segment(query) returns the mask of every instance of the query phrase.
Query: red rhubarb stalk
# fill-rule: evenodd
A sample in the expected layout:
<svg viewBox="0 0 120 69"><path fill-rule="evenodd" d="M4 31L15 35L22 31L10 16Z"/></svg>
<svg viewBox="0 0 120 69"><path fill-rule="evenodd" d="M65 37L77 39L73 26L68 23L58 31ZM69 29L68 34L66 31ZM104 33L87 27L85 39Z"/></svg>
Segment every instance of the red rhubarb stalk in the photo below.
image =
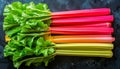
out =
<svg viewBox="0 0 120 69"><path fill-rule="evenodd" d="M113 28L99 28L101 27L97 28L95 27L91 27L77 28L73 27L69 28L61 27L51 27L50 30L51 34L72 34L76 35L74 34L78 35L76 34L80 35L84 34L82 35L108 35L113 33Z"/></svg>
<svg viewBox="0 0 120 69"><path fill-rule="evenodd" d="M110 9L108 8L99 8L97 9L88 9L80 10L66 11L54 12L50 15L52 15L52 18L60 18L71 17L75 17L80 16L78 17L91 16L96 16L109 15L110 13Z"/></svg>
<svg viewBox="0 0 120 69"><path fill-rule="evenodd" d="M67 18L53 19L52 20L51 26L52 25L74 25L87 24L95 23L108 22L112 22L113 20L113 16L111 15L107 15L109 16L101 16L87 17L79 17Z"/></svg>
<svg viewBox="0 0 120 69"><path fill-rule="evenodd" d="M77 25L73 25L61 26L54 26L57 27L63 27L67 28L76 27L74 28L79 27L77 28L82 27L111 27L111 23L109 22L104 22L102 23L96 23L92 24L94 23L89 24L85 24ZM51 27L55 27L53 26L51 25Z"/></svg>

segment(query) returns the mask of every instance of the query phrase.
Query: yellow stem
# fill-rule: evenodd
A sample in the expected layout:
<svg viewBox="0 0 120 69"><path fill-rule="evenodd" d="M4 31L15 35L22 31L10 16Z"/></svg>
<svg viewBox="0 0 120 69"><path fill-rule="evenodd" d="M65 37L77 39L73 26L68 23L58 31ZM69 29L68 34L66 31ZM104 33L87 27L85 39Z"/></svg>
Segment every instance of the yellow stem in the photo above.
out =
<svg viewBox="0 0 120 69"><path fill-rule="evenodd" d="M111 43L67 43L65 44L57 44L56 43L55 48L61 50L59 49L64 50L112 50L113 48L113 44Z"/></svg>
<svg viewBox="0 0 120 69"><path fill-rule="evenodd" d="M56 55L60 55L71 56L80 56L93 57L100 57L111 58L113 55L112 51L80 51L66 50L56 50Z"/></svg>

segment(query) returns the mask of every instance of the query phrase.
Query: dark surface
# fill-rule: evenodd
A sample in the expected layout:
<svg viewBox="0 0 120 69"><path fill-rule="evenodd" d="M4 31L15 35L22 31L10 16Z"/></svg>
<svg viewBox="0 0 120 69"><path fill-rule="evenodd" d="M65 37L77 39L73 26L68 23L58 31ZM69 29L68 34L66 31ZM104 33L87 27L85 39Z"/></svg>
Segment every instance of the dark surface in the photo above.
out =
<svg viewBox="0 0 120 69"><path fill-rule="evenodd" d="M11 61L7 59L3 58L3 47L4 47L6 43L4 41L4 33L2 29L3 18L4 18L2 14L3 12L4 6L7 4L9 4L14 1L20 1L24 3L28 3L28 2L32 1L36 3L43 2L41 3L46 3L48 4L50 9L52 10L50 11L59 11L68 10L81 9L96 8L103 7L107 7L111 8L112 14L114 15L115 19L113 25L114 29L114 33L113 35L116 39L114 43L114 51L113 49L114 54L113 58L108 59L104 58L96 58L80 57L71 57L59 56L55 57L55 60L50 63L48 67L44 67L43 65L38 67L32 67L34 66L29 67L25 67L23 64L20 69L120 69L120 0L0 0L0 69L14 69Z"/></svg>

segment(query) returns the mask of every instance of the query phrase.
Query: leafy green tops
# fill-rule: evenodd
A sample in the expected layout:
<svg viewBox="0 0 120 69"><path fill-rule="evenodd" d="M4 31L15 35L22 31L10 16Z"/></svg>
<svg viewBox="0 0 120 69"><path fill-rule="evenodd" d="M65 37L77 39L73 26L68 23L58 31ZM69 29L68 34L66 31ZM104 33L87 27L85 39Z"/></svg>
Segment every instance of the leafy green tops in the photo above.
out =
<svg viewBox="0 0 120 69"><path fill-rule="evenodd" d="M49 10L47 5L46 4L42 4L40 3L36 5L32 2L27 4L23 4L20 2L13 2L12 4L6 5L5 10L4 8L4 13L3 13L5 17L4 20L3 28L5 32L11 39L5 47L4 52L5 57L10 57L13 61L15 67L18 68L19 68L22 63L24 63L28 66L30 66L31 63L36 66L42 64L40 63L44 62L46 66L50 60L53 59L55 50L53 47L54 45L55 44L48 40L46 40L45 36L50 34L47 34L45 33L49 31L49 27L51 22L50 17L51 19L51 12Z"/></svg>

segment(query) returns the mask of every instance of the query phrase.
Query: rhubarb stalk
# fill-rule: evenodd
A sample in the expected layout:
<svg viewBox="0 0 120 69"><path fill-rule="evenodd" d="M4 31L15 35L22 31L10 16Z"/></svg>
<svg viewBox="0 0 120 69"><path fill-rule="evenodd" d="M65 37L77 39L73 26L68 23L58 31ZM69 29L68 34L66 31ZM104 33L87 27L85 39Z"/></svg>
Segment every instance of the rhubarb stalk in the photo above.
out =
<svg viewBox="0 0 120 69"><path fill-rule="evenodd" d="M59 25L74 25L87 24L93 23L106 22L113 22L113 16L112 15L108 15L106 16L101 16L87 17L81 17L83 18L79 17L67 18L53 19L52 20L51 26L52 25L56 25L54 26Z"/></svg>
<svg viewBox="0 0 120 69"><path fill-rule="evenodd" d="M53 12L51 14L52 18L60 18L73 17L78 17L91 16L96 16L109 15L110 13L110 9L108 8L101 8L97 9L87 9L81 10L67 11Z"/></svg>
<svg viewBox="0 0 120 69"><path fill-rule="evenodd" d="M85 28L81 27L83 28L79 27L69 27L71 28L67 27L51 27L50 30L51 34L70 34L83 35L87 35L85 34L90 35L109 35L113 33L113 28L105 28L97 27L99 28L91 27L83 27Z"/></svg>
<svg viewBox="0 0 120 69"><path fill-rule="evenodd" d="M60 35L58 36L51 36L50 38L46 38L49 40L55 43L110 43L114 41L115 39L110 35L61 35L63 36ZM8 42L9 40L10 42L10 38L6 36L5 40Z"/></svg>
<svg viewBox="0 0 120 69"><path fill-rule="evenodd" d="M113 48L113 44L109 43L66 43L64 44L56 44L55 47L56 49L61 50L87 50L85 51L89 50L87 51L92 50L100 50L98 51L103 50L112 50Z"/></svg>
<svg viewBox="0 0 120 69"><path fill-rule="evenodd" d="M74 25L70 26L72 25L63 26L59 25L60 26L54 26L57 27L63 27L67 28L76 27L74 28L79 27L84 27L82 28L87 27L107 27L105 28L110 27L111 27L111 23L109 22L105 22L101 23L96 23L84 24L78 25ZM50 27L54 27L52 24Z"/></svg>
<svg viewBox="0 0 120 69"><path fill-rule="evenodd" d="M93 43L110 43L114 41L114 38L110 36L102 36L90 35L92 36L88 35L83 35L85 36L79 35L80 36L76 35L73 35L69 36L71 35L67 35L65 36L61 36L61 38L58 36L53 36L53 38L51 40L52 42L57 43L88 43L86 42ZM58 37L60 38L57 38Z"/></svg>
<svg viewBox="0 0 120 69"><path fill-rule="evenodd" d="M66 50L56 50L56 54L59 55L72 56L82 56L95 57L100 57L111 58L113 54L112 51L80 51Z"/></svg>

